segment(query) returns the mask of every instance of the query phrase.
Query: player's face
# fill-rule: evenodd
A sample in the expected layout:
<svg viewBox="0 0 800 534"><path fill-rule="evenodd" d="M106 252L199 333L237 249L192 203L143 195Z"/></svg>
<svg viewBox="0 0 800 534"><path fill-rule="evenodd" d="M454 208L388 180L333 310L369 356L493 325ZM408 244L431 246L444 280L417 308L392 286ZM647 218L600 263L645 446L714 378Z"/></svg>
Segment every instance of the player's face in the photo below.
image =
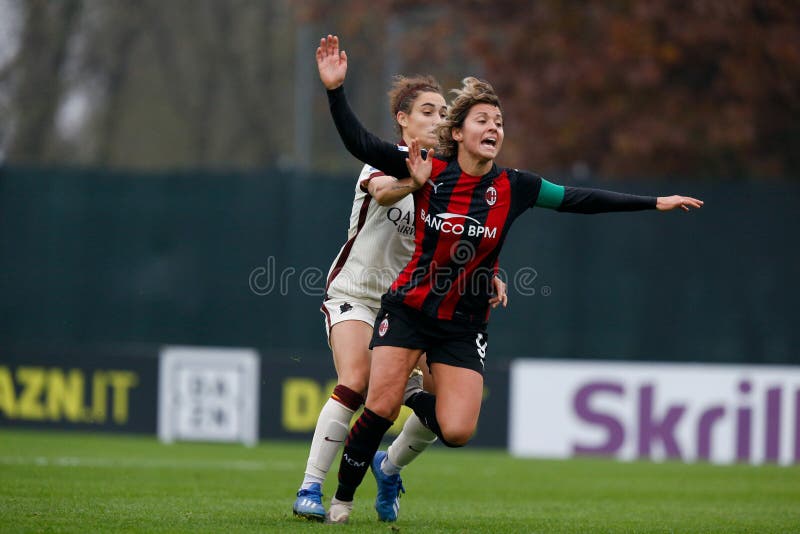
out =
<svg viewBox="0 0 800 534"><path fill-rule="evenodd" d="M434 92L422 92L415 98L410 113L399 112L397 119L403 131L403 138L408 145L412 139L417 139L425 149L434 147L437 143L436 127L445 119L447 111L445 99L441 94Z"/></svg>
<svg viewBox="0 0 800 534"><path fill-rule="evenodd" d="M499 152L504 138L503 119L499 108L490 104L480 103L471 107L461 128L454 128L452 134L453 138L459 145L459 151L464 151L472 157L479 161L493 160Z"/></svg>

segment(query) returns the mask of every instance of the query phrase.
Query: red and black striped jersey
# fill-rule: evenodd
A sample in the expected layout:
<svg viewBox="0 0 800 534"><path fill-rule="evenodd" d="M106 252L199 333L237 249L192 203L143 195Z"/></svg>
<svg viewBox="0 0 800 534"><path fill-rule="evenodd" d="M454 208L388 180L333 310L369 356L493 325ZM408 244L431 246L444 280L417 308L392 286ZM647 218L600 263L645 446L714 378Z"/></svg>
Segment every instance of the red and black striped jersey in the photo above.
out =
<svg viewBox="0 0 800 534"><path fill-rule="evenodd" d="M408 265L402 270L384 298L392 302L404 304L438 319L484 322L488 319L488 302L492 292L492 279L496 272L500 250L511 225L518 215L536 202L541 186L541 179L534 174L495 167L485 176L472 176L462 172L456 161L434 159L430 182L415 193L415 251Z"/></svg>
<svg viewBox="0 0 800 534"><path fill-rule="evenodd" d="M415 249L410 261L383 297L388 301L406 305L438 319L474 322L484 322L488 319L489 299L502 245L514 220L529 207L537 206L569 212L592 213L655 209L656 197L631 195L600 190L556 185L531 172L493 166L490 172L482 176L472 176L462 171L455 158L445 160L434 157L431 176L427 184L415 192ZM397 147L376 137L364 129L353 113L341 87L328 92L331 112L340 135L348 150L356 157L389 175L400 178L409 176L405 161L407 153L398 151Z"/></svg>

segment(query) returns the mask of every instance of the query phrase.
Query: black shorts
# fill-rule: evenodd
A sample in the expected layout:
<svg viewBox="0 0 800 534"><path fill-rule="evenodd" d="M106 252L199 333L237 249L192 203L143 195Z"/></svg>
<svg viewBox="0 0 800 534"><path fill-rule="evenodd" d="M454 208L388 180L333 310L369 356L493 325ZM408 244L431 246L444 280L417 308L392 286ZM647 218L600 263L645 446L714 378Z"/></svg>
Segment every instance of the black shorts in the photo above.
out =
<svg viewBox="0 0 800 534"><path fill-rule="evenodd" d="M417 310L404 305L382 302L374 327L370 349L379 346L390 346L424 350L427 355L428 364L438 363L475 370L483 375L484 362L488 345L488 335L486 331L486 323L471 323L434 319Z"/></svg>

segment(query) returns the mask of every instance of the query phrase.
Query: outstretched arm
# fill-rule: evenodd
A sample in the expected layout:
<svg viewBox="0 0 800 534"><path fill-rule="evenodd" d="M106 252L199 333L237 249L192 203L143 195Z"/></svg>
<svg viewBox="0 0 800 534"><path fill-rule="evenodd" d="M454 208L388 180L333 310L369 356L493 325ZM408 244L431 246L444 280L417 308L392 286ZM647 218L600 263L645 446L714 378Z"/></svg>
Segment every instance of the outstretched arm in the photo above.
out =
<svg viewBox="0 0 800 534"><path fill-rule="evenodd" d="M327 90L331 114L340 136L349 152L358 159L380 170L388 175L403 178L410 176L405 164L405 153L399 151L394 144L383 141L365 129L351 109L345 96L343 85L347 69L347 57L345 51L340 51L338 37L329 35L320 41L320 45L315 52L320 78Z"/></svg>
<svg viewBox="0 0 800 534"><path fill-rule="evenodd" d="M596 189L565 187L562 202L557 211L590 214L607 212L636 211L648 209L656 209L660 211L668 211L678 208L688 211L692 208L702 208L703 202L697 199L682 196L658 197L642 196Z"/></svg>
<svg viewBox="0 0 800 534"><path fill-rule="evenodd" d="M699 208L703 206L703 201L691 197L679 196L662 197L642 196L597 189L563 186L557 185L541 178L541 184L535 205L565 212L589 214L624 211L634 211L650 209L657 209L661 211L667 211L678 208L688 211L692 208Z"/></svg>
<svg viewBox="0 0 800 534"><path fill-rule="evenodd" d="M636 211L656 208L657 201L655 197L627 194L597 189L563 186L563 196L561 204L556 207L557 211L590 214L623 211ZM543 179L542 188L545 184Z"/></svg>

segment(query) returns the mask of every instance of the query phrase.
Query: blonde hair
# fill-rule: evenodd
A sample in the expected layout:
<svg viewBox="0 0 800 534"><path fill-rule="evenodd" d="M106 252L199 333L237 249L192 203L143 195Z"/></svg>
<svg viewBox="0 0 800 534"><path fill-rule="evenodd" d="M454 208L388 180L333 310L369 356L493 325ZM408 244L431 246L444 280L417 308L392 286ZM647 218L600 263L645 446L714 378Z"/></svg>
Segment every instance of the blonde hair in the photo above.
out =
<svg viewBox="0 0 800 534"><path fill-rule="evenodd" d="M439 142L436 150L437 156L447 158L456 156L458 151L458 144L452 137L453 128L462 128L466 117L473 106L482 103L489 104L501 108L500 101L493 88L488 82L474 77L467 77L462 80L462 88L451 90L456 96L448 110L447 118L437 128Z"/></svg>
<svg viewBox="0 0 800 534"><path fill-rule="evenodd" d="M433 76L427 75L416 75L408 77L401 75L396 75L393 79L392 88L388 93L391 113L395 121L395 126L398 133L402 135L402 129L396 121L397 113L401 111L409 114L412 110L414 102L421 92L433 92L442 95L443 92L440 84Z"/></svg>

